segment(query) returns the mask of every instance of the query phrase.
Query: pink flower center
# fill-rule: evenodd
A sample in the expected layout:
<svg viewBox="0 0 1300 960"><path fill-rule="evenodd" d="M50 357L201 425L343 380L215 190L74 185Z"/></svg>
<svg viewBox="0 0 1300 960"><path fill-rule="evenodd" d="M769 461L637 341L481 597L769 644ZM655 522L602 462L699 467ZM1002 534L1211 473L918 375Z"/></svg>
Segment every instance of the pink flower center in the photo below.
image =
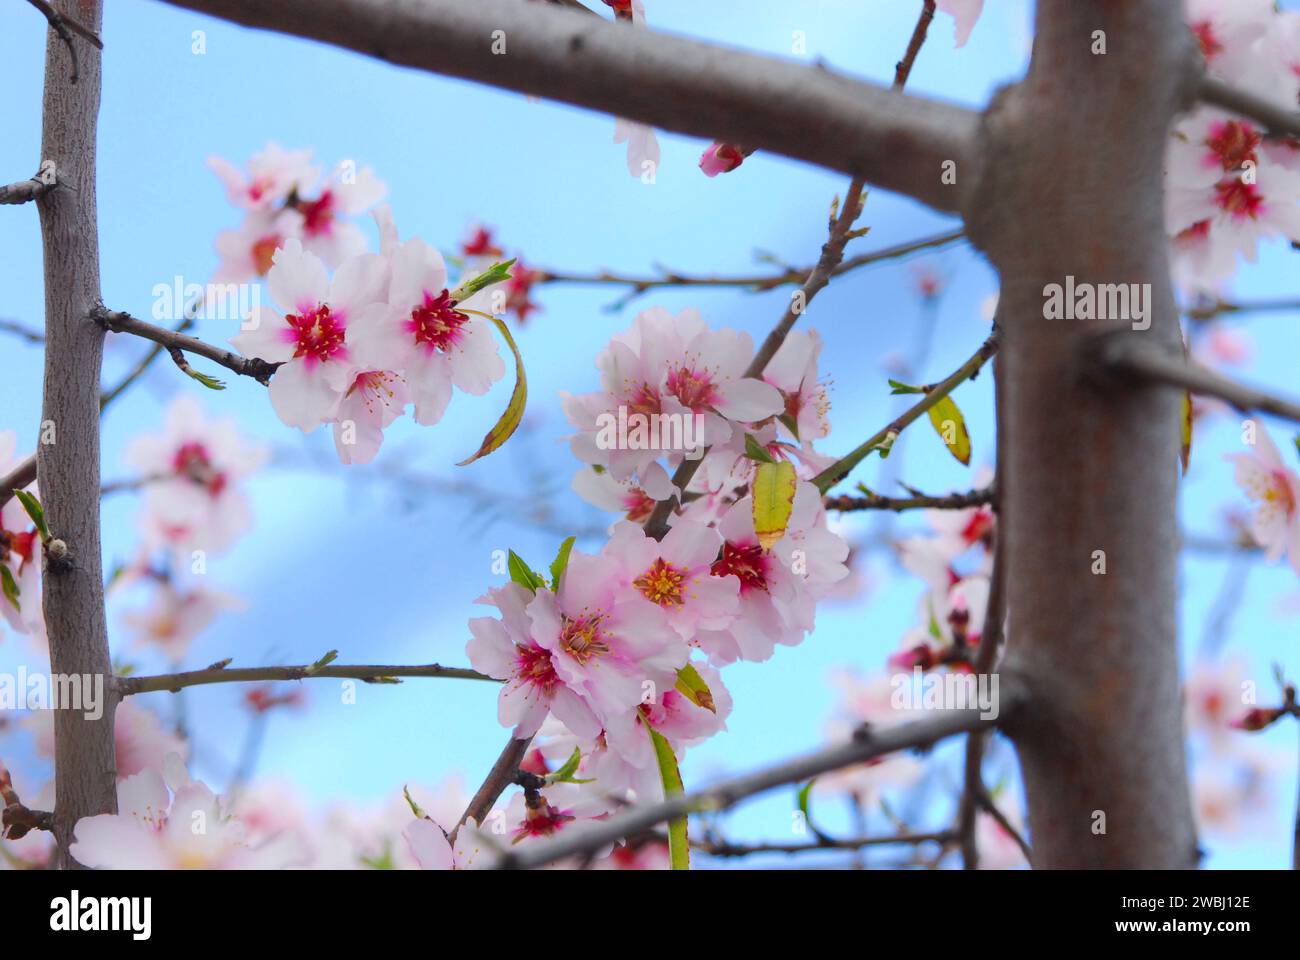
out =
<svg viewBox="0 0 1300 960"><path fill-rule="evenodd" d="M718 402L719 396L711 374L708 370L699 370L684 366L678 366L669 371L667 382L667 388L684 406L696 412L700 412Z"/></svg>
<svg viewBox="0 0 1300 960"><path fill-rule="evenodd" d="M623 497L623 506L626 512L626 519L635 522L642 522L649 518L657 503L639 488L631 488Z"/></svg>
<svg viewBox="0 0 1300 960"><path fill-rule="evenodd" d="M331 229L335 217L334 204L334 196L331 191L327 189L317 199L309 201L299 201L297 208L303 217L303 231L310 236L316 236L328 233Z"/></svg>
<svg viewBox="0 0 1300 960"><path fill-rule="evenodd" d="M574 619L564 616L560 639L560 647L581 665L587 664L591 659L607 654L610 650L609 642L602 632L600 626L603 615L598 614L593 616L584 615Z"/></svg>
<svg viewBox="0 0 1300 960"><path fill-rule="evenodd" d="M516 675L519 680L545 691L552 689L559 681L553 666L550 652L542 647L516 645Z"/></svg>
<svg viewBox="0 0 1300 960"><path fill-rule="evenodd" d="M567 823L576 819L570 814L553 807L543 798L539 798L537 804L528 806L525 820L516 830L512 845L518 843L526 838L552 835Z"/></svg>
<svg viewBox="0 0 1300 960"><path fill-rule="evenodd" d="M1203 55L1207 61L1212 59L1217 55L1222 52L1224 48L1214 31L1212 24L1207 19L1191 25L1191 27L1199 43Z"/></svg>
<svg viewBox="0 0 1300 960"><path fill-rule="evenodd" d="M455 309L456 301L452 300L448 290L443 289L437 298L425 291L423 303L414 308L406 325L407 331L412 334L417 344L426 345L427 349L448 352L462 341L464 336L462 327L470 319L467 314Z"/></svg>
<svg viewBox="0 0 1300 960"><path fill-rule="evenodd" d="M202 443L191 441L182 444L173 455L172 468L177 475L205 488L210 495L217 498L224 490L227 483L226 475L214 468L206 448Z"/></svg>
<svg viewBox="0 0 1300 960"><path fill-rule="evenodd" d="M1216 201L1219 207L1236 219L1257 219L1265 201L1256 184L1246 183L1236 177L1227 179L1216 184Z"/></svg>
<svg viewBox="0 0 1300 960"><path fill-rule="evenodd" d="M1249 123L1234 120L1212 124L1210 136L1204 141L1220 162L1224 171L1235 171L1240 169L1248 162L1254 163L1258 160L1256 150L1262 139L1261 135L1253 129Z"/></svg>
<svg viewBox="0 0 1300 960"><path fill-rule="evenodd" d="M639 577L633 581L633 585L650 601L662 607L676 607L683 603L686 572L675 567L661 558L657 558L651 566Z"/></svg>
<svg viewBox="0 0 1300 960"><path fill-rule="evenodd" d="M339 317L333 316L328 304L321 304L301 315L289 314L284 317L290 328L291 342L295 344L294 359L304 359L310 363L341 359L346 356L345 325Z"/></svg>
<svg viewBox="0 0 1300 960"><path fill-rule="evenodd" d="M768 558L758 544L743 546L728 541L724 543L720 557L711 565L711 573L716 576L736 575L740 581L742 593L754 590L768 591Z"/></svg>
<svg viewBox="0 0 1300 960"><path fill-rule="evenodd" d="M390 407L399 402L396 388L402 378L390 371L367 371L358 374L348 391L347 396L359 393L368 412L373 415L381 407Z"/></svg>
<svg viewBox="0 0 1300 960"><path fill-rule="evenodd" d="M661 411L661 401L657 390L648 384L644 383L629 397L627 404L629 414L635 413L645 415L658 415Z"/></svg>
<svg viewBox="0 0 1300 960"><path fill-rule="evenodd" d="M265 276L273 264L274 253L281 243L283 239L277 235L272 234L261 237L251 245L251 256L258 275Z"/></svg>
<svg viewBox="0 0 1300 960"><path fill-rule="evenodd" d="M1296 514L1297 504L1285 471L1281 470L1273 470L1270 477L1271 481L1262 498L1267 502L1279 504L1283 509L1287 518L1291 518Z"/></svg>
<svg viewBox="0 0 1300 960"><path fill-rule="evenodd" d="M970 545L987 540L992 532L995 521L993 511L988 507L982 507L975 511L961 533L964 542Z"/></svg>

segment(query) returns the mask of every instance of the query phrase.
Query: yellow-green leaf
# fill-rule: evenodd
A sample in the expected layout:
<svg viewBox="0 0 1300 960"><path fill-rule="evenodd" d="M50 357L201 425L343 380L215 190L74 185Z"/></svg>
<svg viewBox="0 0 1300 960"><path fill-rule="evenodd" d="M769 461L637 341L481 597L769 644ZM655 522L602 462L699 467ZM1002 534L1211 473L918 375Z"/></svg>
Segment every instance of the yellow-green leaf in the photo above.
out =
<svg viewBox="0 0 1300 960"><path fill-rule="evenodd" d="M1187 473L1189 465L1193 430L1193 411L1192 400L1190 392L1183 392L1181 406L1181 434L1180 457L1183 475Z"/></svg>
<svg viewBox="0 0 1300 960"><path fill-rule="evenodd" d="M527 386L525 372L521 355L516 343L504 321L497 317L488 316L501 333L513 353L516 364L516 383L507 408L499 420L486 435L478 451L466 460L459 462L457 466L464 466L493 452L505 443L518 427L522 420L527 400Z"/></svg>
<svg viewBox="0 0 1300 960"><path fill-rule="evenodd" d="M677 760L670 744L665 738L646 723L646 727L651 737L660 771L665 797L682 794L684 790ZM669 837L670 867L674 870L689 870L690 864L688 829L688 817L682 816L669 822Z"/></svg>
<svg viewBox="0 0 1300 960"><path fill-rule="evenodd" d="M945 396L928 410L929 417L936 431L955 458L964 465L969 465L971 454L971 442L962 413L952 398Z"/></svg>
<svg viewBox="0 0 1300 960"><path fill-rule="evenodd" d="M768 550L783 537L792 511L797 483L795 467L789 460L773 463L761 463L757 465L752 491L754 528L761 546Z"/></svg>
<svg viewBox="0 0 1300 960"><path fill-rule="evenodd" d="M678 670L675 688L685 696L693 703L716 714L716 706L710 689L693 664L689 663Z"/></svg>

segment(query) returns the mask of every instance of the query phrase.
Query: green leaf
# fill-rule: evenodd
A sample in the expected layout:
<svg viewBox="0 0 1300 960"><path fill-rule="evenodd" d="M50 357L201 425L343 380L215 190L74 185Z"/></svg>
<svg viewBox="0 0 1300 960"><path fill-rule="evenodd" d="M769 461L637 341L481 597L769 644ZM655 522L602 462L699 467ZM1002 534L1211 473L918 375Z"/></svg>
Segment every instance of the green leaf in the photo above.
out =
<svg viewBox="0 0 1300 960"><path fill-rule="evenodd" d="M751 435L746 433L745 438L745 456L753 461L761 463L773 463L777 462L770 452Z"/></svg>
<svg viewBox="0 0 1300 960"><path fill-rule="evenodd" d="M753 518L756 534L762 547L768 550L783 537L790 518L797 485L797 479L794 464L788 461L758 464L752 490Z"/></svg>
<svg viewBox="0 0 1300 960"><path fill-rule="evenodd" d="M580 764L582 756L580 748L575 747L573 752L562 767L545 777L548 783L564 782L581 784L595 781L588 779L579 779L574 776Z"/></svg>
<svg viewBox="0 0 1300 960"><path fill-rule="evenodd" d="M493 452L505 443L518 427L522 420L527 400L527 382L521 354L516 343L507 326L500 318L484 315L496 325L512 351L516 364L516 383L506 410L498 421L485 436L479 449L471 457L456 464L458 466L467 465Z"/></svg>
<svg viewBox="0 0 1300 960"><path fill-rule="evenodd" d="M189 376L211 390L223 390L227 388L225 382L209 375L200 372L188 366L184 368L184 372Z"/></svg>
<svg viewBox="0 0 1300 960"><path fill-rule="evenodd" d="M1189 467L1193 430L1193 408L1191 394L1185 391L1181 396L1180 420L1181 432L1180 455L1182 474L1186 475Z"/></svg>
<svg viewBox="0 0 1300 960"><path fill-rule="evenodd" d="M890 395L917 394L924 394L926 391L920 387L907 384L890 378L888 382L892 389Z"/></svg>
<svg viewBox="0 0 1300 960"><path fill-rule="evenodd" d="M338 658L338 650L330 650L319 659L307 667L306 674L309 676L316 674L320 669L326 666Z"/></svg>
<svg viewBox="0 0 1300 960"><path fill-rule="evenodd" d="M955 458L964 465L969 465L971 454L971 442L962 413L955 402L951 397L945 396L928 410L929 419L937 432Z"/></svg>
<svg viewBox="0 0 1300 960"><path fill-rule="evenodd" d="M716 714L716 706L710 689L693 664L689 663L678 670L675 689L680 692L696 705Z"/></svg>
<svg viewBox="0 0 1300 960"><path fill-rule="evenodd" d="M422 819L427 816L425 812L413 798L409 790L409 786L404 785L403 790L404 797L413 814L417 818Z"/></svg>
<svg viewBox="0 0 1300 960"><path fill-rule="evenodd" d="M821 832L813 825L810 810L810 803L811 791L818 778L814 777L805 784L799 791L797 797L797 805L804 818L804 823L815 836L822 836Z"/></svg>
<svg viewBox="0 0 1300 960"><path fill-rule="evenodd" d="M513 258L507 261L494 263L487 270L475 277L463 283L452 292L451 297L456 302L464 301L476 293L487 287L510 279L511 275L508 269L516 262Z"/></svg>
<svg viewBox="0 0 1300 960"><path fill-rule="evenodd" d="M646 723L646 727L651 737L660 771L665 797L683 794L684 788L677 760L670 744L665 738ZM669 821L669 835L670 867L674 870L690 870L690 859L688 829L688 818L685 816Z"/></svg>
<svg viewBox="0 0 1300 960"><path fill-rule="evenodd" d="M567 567L571 551L576 539L573 535L563 541L555 558L550 567L552 579L552 590L558 592L562 576Z"/></svg>
<svg viewBox="0 0 1300 960"><path fill-rule="evenodd" d="M531 569L527 563L511 549L508 553L508 568L511 580L519 584L534 593L539 589L546 586L545 581Z"/></svg>
<svg viewBox="0 0 1300 960"><path fill-rule="evenodd" d="M11 571L7 565L0 563L0 585L3 589L3 596L21 613L21 608L19 600L20 591Z"/></svg>
<svg viewBox="0 0 1300 960"><path fill-rule="evenodd" d="M23 490L14 490L14 495L20 502L40 534L42 542L50 540L50 532L48 528L42 506L36 497L30 492Z"/></svg>

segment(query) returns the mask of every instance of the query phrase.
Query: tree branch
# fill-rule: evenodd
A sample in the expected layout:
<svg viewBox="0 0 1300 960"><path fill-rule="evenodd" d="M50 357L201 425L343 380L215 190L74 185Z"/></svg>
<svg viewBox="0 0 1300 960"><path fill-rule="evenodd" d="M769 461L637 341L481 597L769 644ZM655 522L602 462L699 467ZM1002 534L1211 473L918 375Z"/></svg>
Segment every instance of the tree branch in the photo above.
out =
<svg viewBox="0 0 1300 960"><path fill-rule="evenodd" d="M531 869L581 854L589 853L617 840L640 833L669 820L695 813L723 811L752 795L901 750L927 748L939 740L962 733L993 727L995 722L981 719L978 712L953 710L879 731L865 732L851 742L799 757L760 771L724 781L701 791L675 795L658 804L636 807L607 819L572 829L556 838L522 850L507 851L496 864L497 868ZM1003 684L1000 720L1013 712L1017 696Z"/></svg>
<svg viewBox="0 0 1300 960"><path fill-rule="evenodd" d="M35 177L7 185L0 186L0 205L16 205L36 200L51 190L56 186L56 182L42 180Z"/></svg>
<svg viewBox="0 0 1300 960"><path fill-rule="evenodd" d="M887 497L873 493L867 496L829 496L824 498L825 509L843 512L875 510L899 512L915 509L963 509L996 503L996 494L992 486L963 492L939 496L918 495L904 498Z"/></svg>
<svg viewBox="0 0 1300 960"><path fill-rule="evenodd" d="M976 377L984 365L998 350L1000 333L995 329L974 354L956 371L940 382L924 387L926 395L897 418L847 455L833 463L814 478L813 482L824 493L849 474L852 469L874 450L884 445L892 445L899 433L961 384Z"/></svg>
<svg viewBox="0 0 1300 960"><path fill-rule="evenodd" d="M0 813L0 838L8 840L19 840L33 829L48 831L53 830L54 815L49 812L32 810L23 805L12 784L10 773L4 764L0 762Z"/></svg>
<svg viewBox="0 0 1300 960"><path fill-rule="evenodd" d="M1242 412L1258 411L1300 422L1300 403L1236 382L1209 369L1187 361L1180 355L1123 331L1101 336L1095 343L1096 359L1103 372L1112 375L1131 376L1148 382L1165 384L1182 388L1196 394L1218 397Z"/></svg>
<svg viewBox="0 0 1300 960"><path fill-rule="evenodd" d="M490 770L488 775L470 802L452 834L453 840L460 826L470 819L481 825L504 790L514 781L533 738L517 739L511 737Z"/></svg>
<svg viewBox="0 0 1300 960"><path fill-rule="evenodd" d="M11 470L0 479L0 508L12 497L15 490L21 490L33 483L37 477L37 456L33 453L17 463Z"/></svg>
<svg viewBox="0 0 1300 960"><path fill-rule="evenodd" d="M107 331L130 334L152 341L168 351L179 368L188 375L197 378L182 355L187 352L202 356L239 375L251 377L266 385L280 365L257 358L247 358L225 349L217 347L175 330L154 326L123 312L111 311L99 307L91 311L92 319ZM110 401L114 394L106 395Z"/></svg>
<svg viewBox="0 0 1300 960"><path fill-rule="evenodd" d="M597 273L582 273L555 271L539 267L536 283L625 286L630 288L628 293L610 305L609 310L620 309L636 297L655 289L682 287L743 288L753 292L763 292L787 285L804 283L816 266L788 267L779 272L744 275L689 275L660 266L658 276L640 276L604 270ZM831 277L836 277L864 266L905 257L917 252L945 247L965 239L963 229L955 229L932 236L891 246L845 259L831 270Z"/></svg>
<svg viewBox="0 0 1300 960"><path fill-rule="evenodd" d="M942 166L951 160L963 168L974 152L978 113L953 105L889 91L828 70L647 30L629 30L598 17L509 0L421 0L338 0L325 6L312 0L166 0L172 4L252 26L323 41L397 64L563 101L681 133L745 144L861 177L885 189L909 195L943 211L959 210L959 188L941 183ZM506 44L505 56L493 52L497 40Z"/></svg>
<svg viewBox="0 0 1300 960"><path fill-rule="evenodd" d="M422 665L328 665L308 664L293 666L274 666L247 668L228 668L229 660L224 660L201 670L149 676L118 676L114 680L121 697L150 692L166 691L176 693L183 688L220 683L242 682L290 681L318 678L355 679L370 683L396 683L401 677L450 678L500 682L468 668L446 667L435 663Z"/></svg>
<svg viewBox="0 0 1300 960"><path fill-rule="evenodd" d="M1286 109L1271 101L1232 86L1218 79L1207 75L1202 81L1199 92L1202 101L1256 121L1265 128L1267 137L1300 137L1300 112Z"/></svg>
<svg viewBox="0 0 1300 960"><path fill-rule="evenodd" d="M758 854L777 853L793 855L822 850L857 850L869 847L897 845L920 845L928 843L949 844L957 838L953 831L939 831L939 832L858 837L845 839L826 837L807 843L771 843L737 844L725 842L704 840L691 842L694 848L707 855L720 858L736 858Z"/></svg>

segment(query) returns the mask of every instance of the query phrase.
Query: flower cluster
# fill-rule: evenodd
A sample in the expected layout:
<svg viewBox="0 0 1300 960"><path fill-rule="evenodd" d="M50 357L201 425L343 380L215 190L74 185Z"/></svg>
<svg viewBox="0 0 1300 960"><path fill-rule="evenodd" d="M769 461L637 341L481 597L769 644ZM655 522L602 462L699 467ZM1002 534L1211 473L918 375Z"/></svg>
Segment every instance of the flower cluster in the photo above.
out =
<svg viewBox="0 0 1300 960"><path fill-rule="evenodd" d="M661 740L674 756L723 729L732 703L718 668L738 660L766 661L778 645L797 645L814 626L816 606L846 574L847 543L828 529L820 494L810 479L826 462L811 446L829 431L827 391L816 375L821 341L812 331L790 335L759 377L746 375L755 355L747 333L711 329L693 309L675 315L655 307L640 314L597 358L601 390L563 397L565 413L577 431L569 443L584 464L574 487L594 502L625 514L596 554L563 547L547 580L511 555L511 581L480 598L496 615L472 619L467 651L474 668L503 681L498 717L519 738L542 736L528 763L548 786L523 798L512 828L519 843L604 814L629 799L653 800L663 796ZM752 485L762 467L785 467L788 478L785 519L776 534L757 525ZM663 539L652 538L641 525L659 501L684 493L685 506L673 512ZM669 475L689 459L698 465L686 492L676 489Z"/></svg>
<svg viewBox="0 0 1300 960"><path fill-rule="evenodd" d="M1232 275L1239 256L1254 263L1260 241L1279 236L1300 241L1300 144L1293 139L1267 140L1259 124L1204 105L1184 117L1174 128L1166 156L1166 223L1173 240L1174 269L1181 286L1192 292L1214 292ZM1210 74L1291 110L1300 98L1300 11L1277 11L1272 0L1191 0L1186 13Z"/></svg>

